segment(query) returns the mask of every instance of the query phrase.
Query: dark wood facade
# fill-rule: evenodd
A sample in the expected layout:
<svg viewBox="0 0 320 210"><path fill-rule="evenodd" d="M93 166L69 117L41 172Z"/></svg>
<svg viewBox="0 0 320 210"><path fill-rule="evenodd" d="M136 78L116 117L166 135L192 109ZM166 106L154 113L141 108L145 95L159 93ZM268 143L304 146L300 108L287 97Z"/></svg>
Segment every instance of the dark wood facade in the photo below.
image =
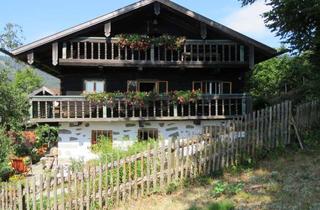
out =
<svg viewBox="0 0 320 210"><path fill-rule="evenodd" d="M104 80L106 85L104 90L107 92L112 92L119 91L123 92L127 91L127 81L134 80L153 80L168 81L168 91L181 90L192 90L192 83L195 81L227 81L232 82L232 93L243 93L245 75L245 67L241 68L223 69L182 69L154 68L150 68L139 70L136 68L118 68L114 67L110 68L86 67L65 67L63 70L63 77L61 77L61 91L63 95L80 95L84 90L84 80Z"/></svg>
<svg viewBox="0 0 320 210"><path fill-rule="evenodd" d="M35 122L45 121L51 116L57 122L65 118L69 120L73 113L75 120L81 118L92 121L92 113L100 111L102 118L107 118L108 113L118 113L117 117L111 114L110 119L122 116L126 118L131 117L140 119L145 111L148 118L167 119L198 119L199 115L207 119L212 119L228 117L247 112L247 97L244 93L245 81L245 74L251 70L255 64L275 56L277 51L237 32L168 0L143 0L123 8L16 49L8 54L43 70L61 79L61 97L51 98L31 97L35 118L45 118ZM197 89L195 83L200 84L204 81L227 82L230 87L230 91L224 92L204 92L208 94L194 104L189 104L188 109L183 106L169 108L168 101L153 102L152 110L139 110L140 115L134 114L136 107L129 108L127 103L119 100L117 108L98 107L92 108L83 97L77 98L85 89L85 84L87 80L103 81L103 91L110 92L119 91L124 92L128 90L128 81L160 81L166 85L166 91L185 90ZM137 34L157 37L162 35L181 36L185 37L186 41L182 47L175 50L152 44L148 49L138 50L120 46L117 34ZM162 114L167 106L167 115ZM96 120L101 120L98 113ZM198 110L198 103L202 108ZM59 114L54 113L59 109Z"/></svg>

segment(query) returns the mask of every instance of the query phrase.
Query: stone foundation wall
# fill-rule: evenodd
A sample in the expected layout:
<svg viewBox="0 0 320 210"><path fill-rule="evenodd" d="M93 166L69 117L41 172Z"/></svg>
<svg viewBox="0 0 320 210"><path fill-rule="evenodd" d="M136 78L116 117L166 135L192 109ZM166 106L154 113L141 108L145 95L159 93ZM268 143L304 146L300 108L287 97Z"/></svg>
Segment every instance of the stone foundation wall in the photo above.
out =
<svg viewBox="0 0 320 210"><path fill-rule="evenodd" d="M86 161L97 157L90 151L91 141L91 130L112 130L113 134L113 146L124 149L136 142L139 128L154 128L158 129L159 139L168 140L175 138L182 139L191 137L202 133L203 127L208 126L216 125L222 122L217 120L207 121L201 121L200 125L196 125L192 120L189 121L162 121L134 122L88 122L76 124L72 123L60 123L59 140L58 146L59 150L59 162L66 162L72 158L77 160L82 159Z"/></svg>

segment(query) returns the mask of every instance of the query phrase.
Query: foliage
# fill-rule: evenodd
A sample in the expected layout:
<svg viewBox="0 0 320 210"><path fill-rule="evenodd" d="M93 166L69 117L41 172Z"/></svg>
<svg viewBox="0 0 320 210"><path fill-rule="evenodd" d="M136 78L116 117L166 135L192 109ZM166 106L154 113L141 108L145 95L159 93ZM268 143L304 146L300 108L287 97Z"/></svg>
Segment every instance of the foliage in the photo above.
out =
<svg viewBox="0 0 320 210"><path fill-rule="evenodd" d="M119 38L119 43L122 48L126 47L127 46L131 48L132 49L141 50L145 50L149 48L150 48L150 39L149 37L145 35L133 34L121 34L116 37Z"/></svg>
<svg viewBox="0 0 320 210"><path fill-rule="evenodd" d="M305 130L303 133L303 138L305 146L309 149L320 149L320 126L319 124L312 129Z"/></svg>
<svg viewBox="0 0 320 210"><path fill-rule="evenodd" d="M169 195L176 191L177 190L179 185L177 184L179 183L173 182L171 183L166 187L165 192L168 196Z"/></svg>
<svg viewBox="0 0 320 210"><path fill-rule="evenodd" d="M13 146L12 145L13 150L13 154L18 157L22 157L26 156L31 155L31 148L27 146L25 140L21 134L19 133L18 132L16 139L16 140Z"/></svg>
<svg viewBox="0 0 320 210"><path fill-rule="evenodd" d="M234 205L231 201L227 200L223 200L225 201L221 201L207 204L206 206L202 208L198 207L195 205L188 209L189 210L233 210L235 209Z"/></svg>
<svg viewBox="0 0 320 210"><path fill-rule="evenodd" d="M43 82L42 78L37 75L36 71L32 68L25 68L16 72L15 77L13 81L13 85L18 89L18 91L24 92L28 94L32 93L35 90L43 86Z"/></svg>
<svg viewBox="0 0 320 210"><path fill-rule="evenodd" d="M26 177L23 175L16 174L16 175L11 176L9 180L9 182L15 184L19 183L23 183L25 181Z"/></svg>
<svg viewBox="0 0 320 210"><path fill-rule="evenodd" d="M271 10L264 13L263 15L266 25L271 31L276 32L276 35L281 37L284 41L284 43L290 44L292 50L297 50L301 52L308 50L311 50L317 52L320 48L320 4L318 0L303 0L305 1L297 0L267 0L266 2L271 8ZM257 0L239 0L245 5L252 4Z"/></svg>
<svg viewBox="0 0 320 210"><path fill-rule="evenodd" d="M10 167L9 160L9 154L11 153L11 149L10 144L11 146L11 140L8 136L4 128L2 127L0 127L0 168L0 179L3 181L7 180L12 172L12 168Z"/></svg>
<svg viewBox="0 0 320 210"><path fill-rule="evenodd" d="M25 118L28 114L28 106L29 108L27 96L19 91L17 89L9 80L8 75L8 71L6 70L0 70L0 96L1 94L0 101L0 113L1 119L0 124L5 125L9 125L12 127L17 127L22 124L23 121L24 123Z"/></svg>
<svg viewBox="0 0 320 210"><path fill-rule="evenodd" d="M50 148L56 144L58 139L58 129L55 127L50 126L46 124L45 125L41 125L36 128L35 130L36 136L36 140L35 144L36 148L38 148L44 145L47 145L49 149Z"/></svg>
<svg viewBox="0 0 320 210"><path fill-rule="evenodd" d="M8 50L13 49L22 45L22 41L24 38L22 35L22 27L16 24L8 23L7 23L3 29L4 30L0 31L0 48L2 48Z"/></svg>
<svg viewBox="0 0 320 210"><path fill-rule="evenodd" d="M263 15L266 26L273 32L282 39L284 44L289 44L291 51L295 54L296 52L309 55L307 57L303 56L300 58L294 59L292 63L288 66L281 66L275 72L279 72L283 71L280 76L288 74L287 80L288 78L295 87L300 87L302 77L298 77L299 81L297 82L292 78L293 74L307 74L306 79L308 80L304 83L306 94L302 93L307 97L319 97L320 79L320 12L320 4L319 0L265 0L266 4L270 6L271 10L264 13ZM274 79L275 73L271 71L272 79L269 83L261 83L260 87L266 84L266 88L269 89L269 94L275 92L276 95L279 88L270 90L270 86L274 86L283 85L281 77L279 80ZM256 2L256 0L240 0L244 6ZM274 59L268 63L270 67L272 63L278 59ZM270 68L265 68L265 73L269 72ZM272 66L277 66L277 62Z"/></svg>
<svg viewBox="0 0 320 210"><path fill-rule="evenodd" d="M226 200L227 201L222 201L210 204L207 209L210 210L234 210L235 208L234 204L230 201Z"/></svg>
<svg viewBox="0 0 320 210"><path fill-rule="evenodd" d="M295 93L296 100L304 100L305 97L312 97L312 92L315 93L315 91L311 91L312 87L308 81L312 80L315 74L312 70L311 65L309 61L309 53L304 53L303 55L297 56L293 56L285 55L268 60L257 65L251 74L249 79L248 88L250 93L256 100L257 108L260 108L269 103L270 98L272 98L283 95L283 94L292 92Z"/></svg>
<svg viewBox="0 0 320 210"><path fill-rule="evenodd" d="M127 148L127 150L118 149L113 147L112 141L106 137L102 136L98 139L98 143L92 146L92 151L99 155L100 157L100 162L106 163L108 159L110 161L111 159L116 160L118 157L121 158L133 155L142 151L147 151L148 147L153 148L156 144L157 143L155 140L151 139L147 141L137 142Z"/></svg>
<svg viewBox="0 0 320 210"><path fill-rule="evenodd" d="M70 171L71 170L73 172L78 172L83 170L84 166L84 160L79 160L71 159Z"/></svg>
<svg viewBox="0 0 320 210"><path fill-rule="evenodd" d="M162 35L158 37L150 37L146 35L132 34L120 34L116 36L119 38L119 43L122 48L127 46L131 48L131 49L142 50L146 50L150 48L151 44L153 44L156 46L164 46L168 48L168 49L177 50L181 48L184 44L187 38L183 37L178 37L167 35Z"/></svg>
<svg viewBox="0 0 320 210"><path fill-rule="evenodd" d="M98 93L84 93L87 100L93 102L91 103L105 104L111 107L115 105L116 100L123 99L127 101L129 105L141 107L148 106L150 102L163 97L167 97L171 101L174 103L183 104L190 102L194 102L201 96L201 92L199 90L195 91L191 91L187 90L188 91L173 91L166 94L160 94L153 92L128 92Z"/></svg>
<svg viewBox="0 0 320 210"><path fill-rule="evenodd" d="M242 191L242 190L244 186L245 185L241 182L233 183L226 183L220 180L214 185L214 187L211 193L213 197L218 197L222 195L226 195L231 196L236 194Z"/></svg>

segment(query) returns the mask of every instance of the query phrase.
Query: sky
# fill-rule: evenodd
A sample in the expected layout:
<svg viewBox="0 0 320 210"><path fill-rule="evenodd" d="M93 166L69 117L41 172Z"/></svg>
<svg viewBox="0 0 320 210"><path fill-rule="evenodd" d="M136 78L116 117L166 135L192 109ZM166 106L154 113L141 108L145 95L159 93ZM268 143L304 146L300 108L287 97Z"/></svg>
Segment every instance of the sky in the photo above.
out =
<svg viewBox="0 0 320 210"><path fill-rule="evenodd" d="M0 23L0 32L6 23L14 23L20 25L23 29L23 34L26 39L22 42L25 44L52 34L110 12L135 2L135 0L27 0L7 0L1 2ZM177 3L211 19L272 47L276 48L280 47L280 40L265 27L261 14L269 9L262 0L250 6L242 8L239 0L173 0Z"/></svg>

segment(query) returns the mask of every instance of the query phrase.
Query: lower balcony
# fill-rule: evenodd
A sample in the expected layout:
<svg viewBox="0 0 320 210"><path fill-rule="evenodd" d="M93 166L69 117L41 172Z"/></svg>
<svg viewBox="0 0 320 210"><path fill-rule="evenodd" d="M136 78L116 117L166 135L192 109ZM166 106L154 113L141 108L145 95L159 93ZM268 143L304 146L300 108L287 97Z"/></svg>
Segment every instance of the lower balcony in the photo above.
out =
<svg viewBox="0 0 320 210"><path fill-rule="evenodd" d="M183 120L228 119L236 117L249 112L251 109L251 97L245 94L225 94L221 95L203 95L195 101L182 104L176 103L165 97L162 97L142 106L130 104L125 98L117 98L113 104L95 103L89 101L83 96L34 96L30 98L30 123L58 122L69 122L102 121L120 121L163 120Z"/></svg>

